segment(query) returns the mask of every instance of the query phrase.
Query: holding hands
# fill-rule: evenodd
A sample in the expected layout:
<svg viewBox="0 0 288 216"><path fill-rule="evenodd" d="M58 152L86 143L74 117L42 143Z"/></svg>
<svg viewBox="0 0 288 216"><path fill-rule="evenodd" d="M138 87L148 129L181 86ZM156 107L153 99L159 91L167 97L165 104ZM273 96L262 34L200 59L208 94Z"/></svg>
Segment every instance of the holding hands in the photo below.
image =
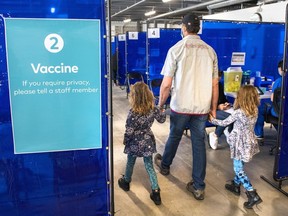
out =
<svg viewBox="0 0 288 216"><path fill-rule="evenodd" d="M214 119L216 118L214 116L211 111L208 115L208 121L210 122Z"/></svg>

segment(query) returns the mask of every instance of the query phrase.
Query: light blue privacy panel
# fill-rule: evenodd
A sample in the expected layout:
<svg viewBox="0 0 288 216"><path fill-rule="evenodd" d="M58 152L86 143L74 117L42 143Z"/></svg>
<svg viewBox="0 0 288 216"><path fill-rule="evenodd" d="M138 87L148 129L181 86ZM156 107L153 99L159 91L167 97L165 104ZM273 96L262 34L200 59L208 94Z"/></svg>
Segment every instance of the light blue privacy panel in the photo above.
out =
<svg viewBox="0 0 288 216"><path fill-rule="evenodd" d="M17 82L26 80L41 81L41 85L46 81L57 81L53 73L47 74L36 74L48 79L40 79L31 77L24 72L29 66L24 65L19 69L17 65L34 54L34 48L40 49L37 44L38 39L34 38L35 44L24 51L15 53L11 50L14 59L10 66L20 73L12 73L12 80L9 100L8 72L6 54L6 41L10 49L9 42L5 40L4 20L0 18L0 149L1 153L0 162L0 216L34 216L69 215L73 216L98 215L110 215L110 193L109 184L110 180L109 171L108 143L107 98L106 61L106 42L103 37L106 33L105 24L104 1L99 1L64 1L59 4L50 4L43 2L32 4L30 8L23 7L19 10L20 4L12 2L6 6L0 8L0 13L9 18L55 18L58 22L51 27L53 32L61 36L64 41L64 46L61 52L68 52L58 57L60 65L79 65L79 73L71 74L59 74L59 80L65 81L65 88L61 86L62 92L67 87L67 81L73 81L71 88L84 89L84 86L79 85L79 81L91 81L90 88L94 89L99 88L100 94L89 92L79 92L72 97L66 92L50 95L38 86L39 94L18 95L18 100L14 92L18 88L24 89L23 82ZM27 125L23 126L25 122L21 119L22 128L19 129L19 133L26 133L31 124L30 120L35 121L35 133L29 132L39 140L38 146L50 140L53 147L63 146L59 149L52 148L57 152L47 152L28 154L29 153L14 154L13 133L11 118L11 109L16 115L26 110L28 115L22 117L27 120ZM55 53L50 58L42 38L43 51L28 61L37 67L39 62L57 67ZM77 33L78 39L72 35L66 40L66 27L69 28L70 22L63 25L61 20L57 20L62 17L75 21L71 30L84 28L83 32L89 31L89 35ZM42 141L39 136L41 129L37 123L37 118L40 122L53 120L52 129L47 130L47 133L41 132L43 136ZM17 35L16 44L24 39L31 31L33 26L29 26L23 34ZM45 24L34 27L38 28L31 37L35 37L46 30ZM82 22L93 23L97 20L98 24L94 25L92 30ZM93 48L98 48L98 54L89 52L88 44ZM82 150L64 150L65 146L72 146ZM85 56L88 60L83 67L81 56ZM18 46L17 50L29 44L28 41ZM35 108L46 104L45 109L40 110ZM58 87L46 86L51 90L56 91ZM52 5L56 8L55 13L50 13ZM23 144L29 146L33 143L27 141ZM88 141L92 140L92 146L87 146ZM29 102L32 110L27 110ZM82 69L81 78L77 76ZM32 137L24 137L25 139L35 139ZM19 108L19 101L24 110ZM96 121L90 121L87 116ZM72 129L68 134L67 128ZM82 148L85 143L86 151ZM50 38L52 42L56 39ZM35 115L36 119L30 116ZM42 68L42 73L46 70ZM54 68L58 73L58 68Z"/></svg>

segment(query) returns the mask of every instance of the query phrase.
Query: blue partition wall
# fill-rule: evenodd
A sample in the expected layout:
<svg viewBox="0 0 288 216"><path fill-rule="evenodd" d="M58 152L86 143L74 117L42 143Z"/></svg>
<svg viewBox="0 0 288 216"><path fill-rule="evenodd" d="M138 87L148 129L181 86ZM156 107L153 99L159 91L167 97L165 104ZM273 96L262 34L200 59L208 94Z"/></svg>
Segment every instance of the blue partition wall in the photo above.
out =
<svg viewBox="0 0 288 216"><path fill-rule="evenodd" d="M143 75L144 80L146 80L146 32L127 32L126 35L126 54L127 68L127 72L137 72Z"/></svg>
<svg viewBox="0 0 288 216"><path fill-rule="evenodd" d="M116 41L118 50L118 82L120 86L121 86L125 85L126 73L127 69L126 58L126 36L124 35L118 35L118 37L116 37ZM118 40L121 38L122 38L122 40Z"/></svg>
<svg viewBox="0 0 288 216"><path fill-rule="evenodd" d="M4 17L35 18L40 18L95 19L100 19L101 37L101 96L102 103L101 107L102 123L102 149L82 150L26 154L14 154L9 95L6 54L4 24L3 19L0 19L0 150L1 154L0 161L0 216L43 216L66 215L72 216L99 215L110 215L109 162L109 157L107 149L108 145L108 122L106 114L107 110L107 81L104 76L106 73L106 43L103 36L106 32L105 25L105 4L104 0L98 1L63 1L54 5L49 5L44 1L26 8L25 5L10 4L9 8L0 7L0 14L4 14ZM50 6L55 6L55 13L50 12Z"/></svg>
<svg viewBox="0 0 288 216"><path fill-rule="evenodd" d="M111 41L111 55L114 55L116 52L117 44L116 37L114 36L112 36Z"/></svg>
<svg viewBox="0 0 288 216"><path fill-rule="evenodd" d="M200 37L214 48L218 57L220 70L225 70L231 66L231 56L232 52L246 52L245 66L241 66L243 70L252 70L252 76L255 76L255 71L261 71L261 75L272 75L276 80L279 76L277 67L280 60L283 59L284 53L284 44L287 51L287 34L285 38L285 24L266 23L220 22L218 21L203 21L203 33ZM287 118L288 120L287 105L287 100L283 100L281 111L281 118L282 123L279 127L278 135L279 146L275 158L275 162L273 176L275 180L284 180L288 178L288 142L287 144L288 137ZM286 96L288 92L287 86L288 82L287 73L283 78L283 96ZM287 58L288 54L286 53L285 71L287 71Z"/></svg>
<svg viewBox="0 0 288 216"><path fill-rule="evenodd" d="M160 78L162 78L161 71L164 64L165 60L168 50L180 40L181 40L181 29L160 29L160 37L158 38L149 38L148 36L148 46L147 50L148 60L148 73L149 79Z"/></svg>
<svg viewBox="0 0 288 216"><path fill-rule="evenodd" d="M225 22L204 20L203 25L203 29L201 38L214 48L217 54L219 63L219 69L224 71L231 66L231 60L232 52L246 52L245 66L241 66L243 71L249 70L253 73L250 75L255 76L255 71L259 71L264 75L272 75L275 79L279 77L277 66L278 62L283 58L284 48L283 40L284 41L285 28L284 24L268 23L255 23L233 22Z"/></svg>
<svg viewBox="0 0 288 216"><path fill-rule="evenodd" d="M287 106L288 108L287 100L283 99L282 101L281 108L281 120L282 124L279 124L278 135L278 144L277 153L275 157L275 161L274 170L273 176L275 180L287 180L288 178L288 165L287 167L288 161L288 126L287 122L288 118L288 113ZM284 99L288 93L288 87L287 89L288 81L288 80L287 71L283 79L283 88L282 88ZM286 60L285 64L286 72L287 70L287 52L286 54Z"/></svg>
<svg viewBox="0 0 288 216"><path fill-rule="evenodd" d="M287 124L288 116L288 102L286 98L288 94L288 87L287 89L288 81L287 71L288 69L288 35L287 31L288 27L287 25L288 19L288 6L286 6L286 27L285 25L286 33L284 43L285 47L284 64L284 71L285 71L284 75L282 79L282 100L280 112L280 122L278 130L278 139L277 154L275 155L274 172L273 174L274 180L280 181L288 179L288 165L287 167L288 161L288 122ZM287 193L286 191L286 195L287 197Z"/></svg>

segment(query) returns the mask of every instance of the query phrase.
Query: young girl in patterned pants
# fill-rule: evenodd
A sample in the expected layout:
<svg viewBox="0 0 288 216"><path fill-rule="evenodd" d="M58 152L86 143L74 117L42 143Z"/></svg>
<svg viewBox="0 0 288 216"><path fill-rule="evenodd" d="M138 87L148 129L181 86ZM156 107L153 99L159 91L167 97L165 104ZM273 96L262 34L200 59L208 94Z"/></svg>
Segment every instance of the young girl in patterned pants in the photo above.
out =
<svg viewBox="0 0 288 216"><path fill-rule="evenodd" d="M129 111L128 116L126 122L126 128L124 136L124 143L125 147L123 152L127 154L127 161L125 175L118 180L119 187L126 191L130 191L130 184L134 166L136 161L137 157L143 157L145 167L150 179L152 190L150 197L157 206L161 204L160 190L157 179L157 176L153 166L152 156L156 151L156 143L154 135L151 129L154 119L161 123L165 122L166 118L165 112L154 106L154 98L153 94L145 83L141 82L136 82L131 88L129 100L131 107Z"/></svg>
<svg viewBox="0 0 288 216"><path fill-rule="evenodd" d="M253 187L249 179L244 170L244 164L250 161L255 154L259 152L259 147L254 132L254 127L258 116L259 96L255 87L250 85L246 85L241 87L237 94L237 97L234 103L234 112L230 116L223 120L216 120L213 116L209 116L211 123L221 126L226 126L232 123L234 123L233 129L228 136L227 141L230 147L231 155L232 160L233 158L233 166L235 174L234 180L231 181L231 184L226 184L225 187L228 190L239 196L240 194L240 187L241 183L246 190L246 194L248 198L248 201L244 203L244 207L250 209L256 204L262 203L262 200Z"/></svg>

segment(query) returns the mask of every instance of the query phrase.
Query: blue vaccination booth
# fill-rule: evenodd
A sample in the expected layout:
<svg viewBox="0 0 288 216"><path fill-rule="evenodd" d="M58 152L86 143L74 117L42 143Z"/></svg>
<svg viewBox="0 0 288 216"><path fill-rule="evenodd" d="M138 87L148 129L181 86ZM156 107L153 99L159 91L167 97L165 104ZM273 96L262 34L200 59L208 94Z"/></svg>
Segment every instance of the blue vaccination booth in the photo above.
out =
<svg viewBox="0 0 288 216"><path fill-rule="evenodd" d="M286 46L285 23L258 23L240 22L222 21L204 20L202 23L202 31L200 35L202 39L214 48L217 54L219 69L224 71L231 66L231 60L234 53L245 53L245 63L241 66L242 70L248 73L250 77L256 77L256 72L260 72L261 78L260 87L269 89L273 81L277 79L280 75L278 74L277 65L280 60L284 58L286 63L285 53L284 49ZM159 87L162 77L160 73L166 57L169 48L179 41L181 37L180 29L164 29L155 28L147 30L147 83L153 91L155 95L159 94ZM285 112L285 100L283 100L282 114L281 123L279 129L277 152L275 160L275 165L273 173L274 180L278 181L279 185L274 187L280 190L282 181L287 179L288 174L287 169L287 138L285 137L286 131L285 127L287 119ZM135 62L135 57L133 58L126 55L127 68L131 62ZM283 98L286 94L286 75L283 85ZM153 80L160 80L160 82L156 82L157 87L154 91L152 84ZM263 180L266 178L262 176Z"/></svg>
<svg viewBox="0 0 288 216"><path fill-rule="evenodd" d="M288 179L288 171L287 167L288 161L288 137L287 121L288 119L287 102L285 98L287 94L287 24L277 23L258 23L213 21L205 20L203 23L203 29L201 38L214 48L217 54L219 63L219 69L224 71L229 67L231 67L232 52L241 52L245 53L245 65L241 66L243 71L249 71L249 75L252 77L256 77L256 71L260 71L261 75L261 80L260 85L268 90L269 85L271 85L273 80L275 80L280 77L277 70L278 62L284 58L284 67L285 75L283 76L282 89L282 97L277 134L275 159L274 168L272 172L273 179L278 183L276 184L268 177L261 176L261 178L288 197L288 193L281 188L283 181ZM272 76L272 80L268 81L266 80Z"/></svg>
<svg viewBox="0 0 288 216"><path fill-rule="evenodd" d="M114 215L111 184L109 153L108 113L108 94L106 74L106 42L104 38L106 33L105 0L98 1L73 1L55 2L49 6L45 0L36 4L23 5L11 4L6 7L0 7L0 77L0 206L0 216L36 216L69 215L73 216L98 215Z"/></svg>
<svg viewBox="0 0 288 216"><path fill-rule="evenodd" d="M280 109L278 123L278 127L277 134L278 132L276 147L276 152L274 166L273 174L273 178L277 183L277 184L269 178L264 177L266 176L261 176L262 179L288 197L288 192L282 189L282 185L283 181L288 181L288 165L287 167L288 161L288 122L287 124L288 117L288 113L286 96L288 93L288 87L287 89L288 82L288 78L287 74L288 68L288 63L287 59L288 55L288 31L287 33L288 27L288 7L286 4L285 32L284 41L284 51L283 55L284 59L284 74L282 77L281 99L280 104Z"/></svg>
<svg viewBox="0 0 288 216"><path fill-rule="evenodd" d="M277 70L277 64L283 56L284 48L283 44L285 31L285 24L269 23L255 23L205 20L202 23L202 31L200 37L215 49L218 57L219 69L224 71L231 66L231 59L234 52L241 52L245 53L245 64L241 66L243 71L247 71L251 77L255 77L256 71L260 71L262 78L261 86L267 87L273 83L271 82L279 77ZM181 38L181 29L148 28L146 37L147 43L146 58L147 64L145 69L143 62L140 68L135 65L140 63L139 59L144 59L143 52L144 50L145 38L134 40L128 40L129 33L117 37L122 38L118 45L119 54L118 65L119 83L124 85L124 74L130 71L140 71L143 75L146 70L147 76L147 84L151 85L152 81L162 79L161 70L165 60L169 48L178 42ZM153 92L157 95L159 91L158 89ZM155 82L156 85L160 83L162 82ZM138 34L144 34L143 32Z"/></svg>

